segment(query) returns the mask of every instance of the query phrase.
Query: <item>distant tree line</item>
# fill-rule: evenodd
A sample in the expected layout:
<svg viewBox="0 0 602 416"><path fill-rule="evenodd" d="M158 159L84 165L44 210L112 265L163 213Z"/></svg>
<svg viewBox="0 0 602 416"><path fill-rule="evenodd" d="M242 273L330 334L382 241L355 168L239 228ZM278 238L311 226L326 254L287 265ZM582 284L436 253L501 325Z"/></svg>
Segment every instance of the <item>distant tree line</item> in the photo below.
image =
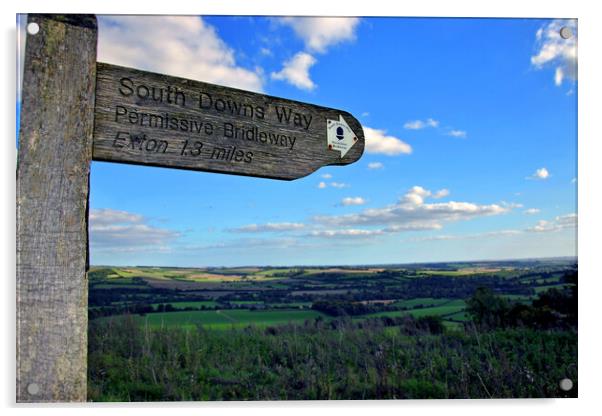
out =
<svg viewBox="0 0 602 416"><path fill-rule="evenodd" d="M501 328L523 326L540 329L563 328L569 328L576 329L578 312L577 303L577 271L572 271L563 275L563 281L570 283L571 287L560 289L552 288L540 294L530 305L525 303L513 302L501 296L496 296L490 288L481 287L477 289L472 297L467 300L467 310L476 324L484 328Z"/></svg>

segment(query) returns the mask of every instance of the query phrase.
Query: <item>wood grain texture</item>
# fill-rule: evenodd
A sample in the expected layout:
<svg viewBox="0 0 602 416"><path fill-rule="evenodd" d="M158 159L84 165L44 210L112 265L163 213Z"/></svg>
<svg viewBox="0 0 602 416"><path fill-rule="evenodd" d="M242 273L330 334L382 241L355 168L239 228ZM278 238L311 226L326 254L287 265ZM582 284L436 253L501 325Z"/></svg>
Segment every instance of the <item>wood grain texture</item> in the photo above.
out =
<svg viewBox="0 0 602 416"><path fill-rule="evenodd" d="M98 62L93 156L95 160L214 172L288 180L303 177L326 165L345 165L360 159L364 149L364 134L360 123L350 114L343 111L211 84L106 64ZM341 114L358 139L342 159L339 151L327 149L327 119L339 120Z"/></svg>
<svg viewBox="0 0 602 416"><path fill-rule="evenodd" d="M27 37L22 95L17 176L17 347L16 402L65 402L86 400L87 354L87 219L90 163L92 152L93 112L95 90L97 30L95 16L69 15L29 15L29 22L39 23L39 33Z"/></svg>

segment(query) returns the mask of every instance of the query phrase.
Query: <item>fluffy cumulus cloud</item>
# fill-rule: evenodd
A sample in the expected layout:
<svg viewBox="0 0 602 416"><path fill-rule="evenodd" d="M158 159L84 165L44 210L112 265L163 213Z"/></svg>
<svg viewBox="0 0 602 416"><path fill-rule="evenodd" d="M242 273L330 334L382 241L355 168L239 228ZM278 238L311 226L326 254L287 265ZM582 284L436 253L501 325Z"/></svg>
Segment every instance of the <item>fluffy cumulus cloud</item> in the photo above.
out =
<svg viewBox="0 0 602 416"><path fill-rule="evenodd" d="M360 197L346 197L341 200L341 205L344 206L352 206L365 205L367 201L364 198Z"/></svg>
<svg viewBox="0 0 602 416"><path fill-rule="evenodd" d="M517 205L509 204L497 204L481 205L469 202L428 202L428 199L438 194L419 186L414 186L396 203L382 208L366 209L359 213L335 216L317 216L313 218L314 222L327 226L345 227L370 226L381 226L385 232L394 232L414 230L441 229L444 223L468 220L480 217L499 215L510 212Z"/></svg>
<svg viewBox="0 0 602 416"><path fill-rule="evenodd" d="M257 69L248 69L237 65L234 52L219 36L215 29L197 16L99 16L98 60L104 62L208 82L255 91L261 91L263 86L261 71Z"/></svg>
<svg viewBox="0 0 602 416"><path fill-rule="evenodd" d="M535 34L536 40L536 52L531 58L531 65L537 69L549 67L554 67L554 84L560 87L565 79L577 80L577 22L574 20L556 19L548 23L539 29ZM567 28L571 35L568 39L562 38L561 33L562 28Z"/></svg>
<svg viewBox="0 0 602 416"><path fill-rule="evenodd" d="M106 209L91 210L89 217L89 224L90 242L92 249L97 249L103 251L131 251L164 252L170 250L170 244L180 236L179 232L150 225L148 219L138 214L126 211Z"/></svg>
<svg viewBox="0 0 602 416"><path fill-rule="evenodd" d="M379 154L383 154L389 156L393 156L403 154L412 154L412 147L408 144L398 138L386 134L385 130L374 129L369 127L363 126L363 128L365 135L365 149L368 153Z"/></svg>
<svg viewBox="0 0 602 416"><path fill-rule="evenodd" d="M424 120L419 120L409 121L404 124L404 128L407 129L414 130L418 130L423 129L429 127L437 128L439 125L439 121L435 120L431 118L426 119L428 120L422 121Z"/></svg>
<svg viewBox="0 0 602 416"><path fill-rule="evenodd" d="M272 79L285 81L301 89L308 90L313 90L316 86L310 77L309 70L317 61L313 56L305 52L299 52L290 59L284 62L283 68L280 71L271 73Z"/></svg>
<svg viewBox="0 0 602 416"><path fill-rule="evenodd" d="M532 215L539 214L541 212L540 209L536 208L530 208L523 211L523 212L528 215Z"/></svg>
<svg viewBox="0 0 602 416"><path fill-rule="evenodd" d="M279 23L289 26L294 30L295 34L303 40L308 51L321 53L325 53L329 47L343 42L355 40L355 32L359 22L359 18L353 17L284 17L279 19Z"/></svg>
<svg viewBox="0 0 602 416"><path fill-rule="evenodd" d="M533 174L527 177L527 179L541 180L545 180L549 178L550 174L548 170L544 167L537 169Z"/></svg>
<svg viewBox="0 0 602 416"><path fill-rule="evenodd" d="M272 79L285 81L301 89L308 90L315 90L316 84L312 81L309 70L317 61L313 54L318 53L326 53L330 47L343 42L355 40L355 32L359 22L359 18L337 17L283 17L276 20L281 24L291 27L297 36L303 40L305 49L283 63L283 67L280 71L271 73Z"/></svg>

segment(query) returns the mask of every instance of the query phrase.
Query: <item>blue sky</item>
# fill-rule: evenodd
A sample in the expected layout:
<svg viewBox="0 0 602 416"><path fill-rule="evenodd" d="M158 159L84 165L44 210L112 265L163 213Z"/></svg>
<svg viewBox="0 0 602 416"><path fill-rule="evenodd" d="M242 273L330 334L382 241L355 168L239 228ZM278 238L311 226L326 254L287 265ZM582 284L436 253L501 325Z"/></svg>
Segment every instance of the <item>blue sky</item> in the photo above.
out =
<svg viewBox="0 0 602 416"><path fill-rule="evenodd" d="M90 233L92 264L198 266L325 264L373 264L576 255L577 88L576 71L576 27L573 21L530 19L349 18L343 19L237 17L99 17L99 61L112 63L247 89L349 111L363 123L367 139L365 155L353 165L322 168L308 177L290 182L96 162L92 163ZM563 40L558 33L562 26L572 27L573 37Z"/></svg>

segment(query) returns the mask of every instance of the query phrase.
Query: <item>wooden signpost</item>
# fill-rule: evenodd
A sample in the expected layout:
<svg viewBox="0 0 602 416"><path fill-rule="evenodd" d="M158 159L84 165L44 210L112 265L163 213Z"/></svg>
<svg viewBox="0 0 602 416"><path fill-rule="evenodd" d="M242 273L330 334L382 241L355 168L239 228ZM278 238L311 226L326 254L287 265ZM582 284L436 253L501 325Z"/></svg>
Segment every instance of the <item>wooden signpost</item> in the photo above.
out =
<svg viewBox="0 0 602 416"><path fill-rule="evenodd" d="M363 153L365 141L360 123L347 112L246 91L96 62L97 24L94 15L29 15L28 22L38 24L39 32L27 37L22 96L17 175L17 402L86 401L87 369L87 274L89 259L87 229L90 161L96 160L289 180L303 177L326 165L344 165L357 161Z"/></svg>
<svg viewBox="0 0 602 416"><path fill-rule="evenodd" d="M93 159L100 160L289 180L303 177L326 165L345 165L358 160L364 151L364 137L360 123L347 112L241 90L106 64L100 62L97 67L97 79ZM340 127L341 137L337 142L348 143L345 154L328 141L329 126L342 123L348 123L348 128Z"/></svg>

